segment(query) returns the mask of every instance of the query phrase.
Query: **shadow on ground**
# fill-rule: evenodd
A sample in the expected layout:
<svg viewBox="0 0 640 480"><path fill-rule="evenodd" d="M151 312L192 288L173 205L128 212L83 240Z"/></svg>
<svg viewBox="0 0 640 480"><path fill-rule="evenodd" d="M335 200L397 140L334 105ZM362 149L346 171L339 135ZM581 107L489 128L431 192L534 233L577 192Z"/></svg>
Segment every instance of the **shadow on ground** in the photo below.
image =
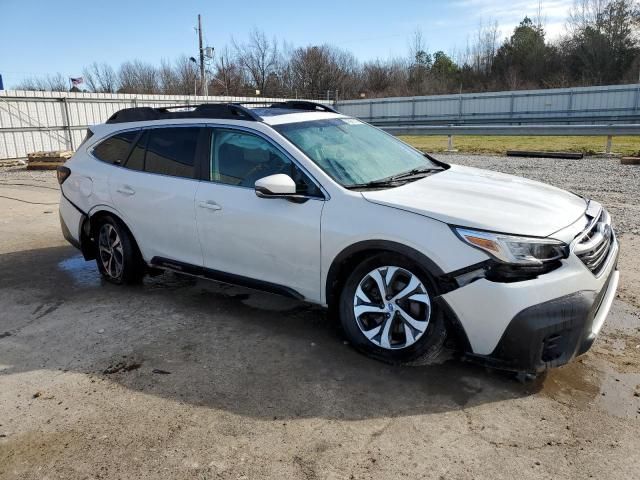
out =
<svg viewBox="0 0 640 480"><path fill-rule="evenodd" d="M119 287L102 283L93 262L85 262L72 247L58 247L0 255L0 366L0 376L39 369L75 371L103 376L128 388L178 401L264 419L307 417L354 419L435 413L529 395L540 386L519 384L508 376L455 360L429 367L392 367L364 357L345 344L336 326L321 308L283 298L167 273L147 280L141 286Z"/></svg>

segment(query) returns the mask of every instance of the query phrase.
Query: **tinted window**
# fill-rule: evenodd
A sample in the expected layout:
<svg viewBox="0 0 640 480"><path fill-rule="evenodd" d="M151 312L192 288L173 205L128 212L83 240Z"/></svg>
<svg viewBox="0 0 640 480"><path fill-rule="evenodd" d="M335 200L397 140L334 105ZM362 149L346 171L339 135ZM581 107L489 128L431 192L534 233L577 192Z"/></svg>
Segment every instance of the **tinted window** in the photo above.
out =
<svg viewBox="0 0 640 480"><path fill-rule="evenodd" d="M130 169L142 171L144 168L145 153L147 141L149 136L148 131L145 131L140 137L138 141L131 152L127 161L125 167Z"/></svg>
<svg viewBox="0 0 640 480"><path fill-rule="evenodd" d="M269 142L258 136L239 131L227 130L216 130L212 137L212 153L210 178L214 181L226 184L253 188L257 180L270 175L282 173L291 176L298 186L298 192L310 195L320 195L319 190L284 154Z"/></svg>
<svg viewBox="0 0 640 480"><path fill-rule="evenodd" d="M101 142L93 151L93 155L102 161L113 164L122 164L126 159L129 152L130 148L138 133L137 131L130 131L117 134Z"/></svg>
<svg viewBox="0 0 640 480"><path fill-rule="evenodd" d="M194 163L198 137L200 129L196 127L177 127L173 128L157 128L148 130L148 137L146 153L144 161L144 170L151 173L190 178L195 178Z"/></svg>

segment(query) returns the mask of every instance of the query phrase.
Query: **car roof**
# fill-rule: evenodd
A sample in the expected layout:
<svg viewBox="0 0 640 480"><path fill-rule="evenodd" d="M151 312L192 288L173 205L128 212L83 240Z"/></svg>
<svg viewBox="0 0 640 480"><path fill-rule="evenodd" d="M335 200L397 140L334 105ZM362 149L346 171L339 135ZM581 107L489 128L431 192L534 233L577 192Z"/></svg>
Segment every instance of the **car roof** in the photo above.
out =
<svg viewBox="0 0 640 480"><path fill-rule="evenodd" d="M331 112L282 109L270 107L266 108L251 108L250 110L258 116L259 120L248 120L244 118L231 119L233 118L222 119L202 117L176 118L170 118L151 120L130 121L119 123L107 123L91 125L89 129L96 135L88 145L94 143L111 134L122 131L156 126L187 125L196 124L223 125L236 124L246 127L256 126L260 124L272 127L279 125L338 118L351 118L342 114Z"/></svg>
<svg viewBox="0 0 640 480"><path fill-rule="evenodd" d="M250 109L262 119L262 122L272 126L284 124L335 118L343 118L346 116L339 113L332 112L312 111L293 111L290 109L270 108L256 108Z"/></svg>
<svg viewBox="0 0 640 480"><path fill-rule="evenodd" d="M270 125L339 117L343 116L329 106L324 104L302 100L288 100L280 102L249 101L242 103L207 103L196 105L175 105L160 107L132 107L119 110L109 117L105 124L117 124L146 122L152 125L160 123L157 121L186 119L202 121L214 120L233 120L265 123Z"/></svg>

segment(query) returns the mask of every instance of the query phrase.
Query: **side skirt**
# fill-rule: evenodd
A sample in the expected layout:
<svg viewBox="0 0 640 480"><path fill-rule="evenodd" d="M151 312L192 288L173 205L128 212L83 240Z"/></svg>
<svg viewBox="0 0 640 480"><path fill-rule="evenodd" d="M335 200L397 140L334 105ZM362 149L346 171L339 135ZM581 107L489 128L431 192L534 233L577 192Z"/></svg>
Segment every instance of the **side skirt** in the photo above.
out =
<svg viewBox="0 0 640 480"><path fill-rule="evenodd" d="M194 265L162 257L153 257L150 263L152 267L162 268L190 275L248 288L284 296L298 300L304 300L304 296L295 290L285 286L247 277Z"/></svg>

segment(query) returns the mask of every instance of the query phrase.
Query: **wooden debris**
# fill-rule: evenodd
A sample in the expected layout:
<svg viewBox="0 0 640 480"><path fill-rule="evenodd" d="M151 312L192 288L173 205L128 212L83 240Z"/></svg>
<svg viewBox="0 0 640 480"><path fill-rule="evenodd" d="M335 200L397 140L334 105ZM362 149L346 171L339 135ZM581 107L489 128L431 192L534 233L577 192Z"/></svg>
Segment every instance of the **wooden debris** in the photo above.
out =
<svg viewBox="0 0 640 480"><path fill-rule="evenodd" d="M60 151L42 152L29 153L27 156L27 170L54 170L59 166L63 165L74 153L71 151Z"/></svg>
<svg viewBox="0 0 640 480"><path fill-rule="evenodd" d="M506 155L508 156L523 157L546 158L571 159L582 159L584 156L584 154L580 152L556 152L534 151L529 151L507 150Z"/></svg>
<svg viewBox="0 0 640 480"><path fill-rule="evenodd" d="M640 157L636 157L631 156L627 157L622 157L621 160L621 164L626 165L640 165Z"/></svg>

